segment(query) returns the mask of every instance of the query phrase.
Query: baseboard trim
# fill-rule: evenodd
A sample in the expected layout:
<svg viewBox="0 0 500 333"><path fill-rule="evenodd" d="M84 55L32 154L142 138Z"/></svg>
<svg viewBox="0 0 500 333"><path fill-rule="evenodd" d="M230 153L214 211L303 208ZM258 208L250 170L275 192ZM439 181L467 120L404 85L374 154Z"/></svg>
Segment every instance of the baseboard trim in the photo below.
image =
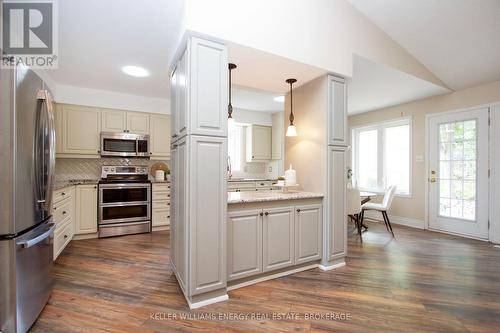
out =
<svg viewBox="0 0 500 333"><path fill-rule="evenodd" d="M307 270L313 269L319 267L319 264L312 264L310 265L301 267L269 275L257 278L252 280L246 281L230 286L227 287L228 292L229 291L237 289L255 284L266 281L282 277L301 272Z"/></svg>
<svg viewBox="0 0 500 333"><path fill-rule="evenodd" d="M226 293L225 295L219 296L205 300L197 302L192 302L186 297L185 297L191 310L200 308L206 306L216 303L228 300L230 298L229 297Z"/></svg>
<svg viewBox="0 0 500 333"><path fill-rule="evenodd" d="M396 216L392 215L388 215L390 220L391 224L397 224L419 229L425 229L425 222L422 220L411 218ZM377 211L369 210L371 211L365 211L365 217L376 221L383 222L381 213Z"/></svg>
<svg viewBox="0 0 500 333"><path fill-rule="evenodd" d="M323 271L328 271L345 266L346 266L345 260L344 262L339 263L328 266L325 266L320 264L318 267Z"/></svg>

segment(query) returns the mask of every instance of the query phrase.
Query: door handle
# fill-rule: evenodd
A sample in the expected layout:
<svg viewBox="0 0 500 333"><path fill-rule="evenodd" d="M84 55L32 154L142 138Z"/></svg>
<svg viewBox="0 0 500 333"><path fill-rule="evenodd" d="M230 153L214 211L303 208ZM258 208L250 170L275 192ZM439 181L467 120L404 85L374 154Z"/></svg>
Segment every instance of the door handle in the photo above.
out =
<svg viewBox="0 0 500 333"><path fill-rule="evenodd" d="M17 242L17 246L18 245L24 248L29 248L41 242L46 239L52 235L55 229L56 225L54 223L50 223L52 224L49 224L49 229L43 233L33 238L28 240L24 240Z"/></svg>

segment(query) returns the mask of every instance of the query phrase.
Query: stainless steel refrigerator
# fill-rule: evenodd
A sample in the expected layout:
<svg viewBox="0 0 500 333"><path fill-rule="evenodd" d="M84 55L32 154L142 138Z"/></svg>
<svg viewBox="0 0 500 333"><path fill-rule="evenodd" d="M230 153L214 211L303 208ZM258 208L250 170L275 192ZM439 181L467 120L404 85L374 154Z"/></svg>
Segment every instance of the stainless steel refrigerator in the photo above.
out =
<svg viewBox="0 0 500 333"><path fill-rule="evenodd" d="M52 239L55 226L52 222L51 207L55 161L55 136L53 104L51 95L44 83L33 71L25 67L18 67L14 69L0 69L0 232L0 331L4 333L25 332L30 328L48 301L52 286L51 274L53 250Z"/></svg>

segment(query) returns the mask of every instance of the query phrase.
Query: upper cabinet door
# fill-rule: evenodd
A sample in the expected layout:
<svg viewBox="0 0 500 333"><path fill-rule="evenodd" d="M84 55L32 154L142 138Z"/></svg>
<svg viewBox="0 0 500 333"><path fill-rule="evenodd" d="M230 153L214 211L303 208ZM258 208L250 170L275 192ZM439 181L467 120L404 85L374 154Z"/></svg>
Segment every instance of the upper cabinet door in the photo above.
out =
<svg viewBox="0 0 500 333"><path fill-rule="evenodd" d="M176 126L178 138L185 136L189 131L188 129L189 125L189 111L188 107L189 93L188 89L189 75L189 48L186 48L179 61L177 69L176 86Z"/></svg>
<svg viewBox="0 0 500 333"><path fill-rule="evenodd" d="M332 76L329 76L328 81L328 144L330 145L347 146L347 91L346 82L344 79Z"/></svg>
<svg viewBox="0 0 500 333"><path fill-rule="evenodd" d="M247 147L246 151L247 157L247 162L257 161L270 160L272 156L272 129L270 126L252 125L247 127L247 137L246 141Z"/></svg>
<svg viewBox="0 0 500 333"><path fill-rule="evenodd" d="M178 114L177 105L177 87L178 69L177 65L173 70L170 77L170 97L171 129L170 133L172 142L176 141L178 136L177 115Z"/></svg>
<svg viewBox="0 0 500 333"><path fill-rule="evenodd" d="M151 158L170 158L170 125L171 120L170 116L164 115L156 115L150 114L150 132L151 154Z"/></svg>
<svg viewBox="0 0 500 333"><path fill-rule="evenodd" d="M96 155L99 154L100 147L101 117L101 113L100 109L88 107L69 105L62 105L62 119L63 117L62 130L63 134L62 139L62 154Z"/></svg>
<svg viewBox="0 0 500 333"><path fill-rule="evenodd" d="M115 110L102 110L102 132L125 132L127 128L127 124L126 113L125 111Z"/></svg>
<svg viewBox="0 0 500 333"><path fill-rule="evenodd" d="M189 84L190 89L189 96L189 120L190 126L188 133L190 134L227 137L227 119L228 97L228 65L227 50L225 46L221 44L193 37L190 41L190 66L188 76L190 81Z"/></svg>
<svg viewBox="0 0 500 333"><path fill-rule="evenodd" d="M136 134L148 134L150 133L149 124L149 114L144 113L132 112L127 112L126 116L127 120L127 132L133 133Z"/></svg>

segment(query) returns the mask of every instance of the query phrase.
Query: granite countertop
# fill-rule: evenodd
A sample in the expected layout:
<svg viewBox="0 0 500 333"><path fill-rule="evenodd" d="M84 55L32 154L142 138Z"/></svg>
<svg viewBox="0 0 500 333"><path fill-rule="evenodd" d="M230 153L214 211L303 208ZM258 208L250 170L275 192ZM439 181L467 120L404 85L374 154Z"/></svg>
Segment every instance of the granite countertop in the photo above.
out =
<svg viewBox="0 0 500 333"><path fill-rule="evenodd" d="M274 190L276 191L259 191L237 192L228 192L228 204L246 203L261 202L266 202L284 200L296 200L301 199L322 198L324 195L320 193L306 192L301 191L284 193L280 191Z"/></svg>
<svg viewBox="0 0 500 333"><path fill-rule="evenodd" d="M87 179L85 180L67 180L55 181L54 184L54 190L58 190L66 187L78 185L93 185L98 184L99 180Z"/></svg>
<svg viewBox="0 0 500 333"><path fill-rule="evenodd" d="M277 181L277 179L261 178L234 178L232 179L228 179L228 182L250 182L267 181Z"/></svg>

